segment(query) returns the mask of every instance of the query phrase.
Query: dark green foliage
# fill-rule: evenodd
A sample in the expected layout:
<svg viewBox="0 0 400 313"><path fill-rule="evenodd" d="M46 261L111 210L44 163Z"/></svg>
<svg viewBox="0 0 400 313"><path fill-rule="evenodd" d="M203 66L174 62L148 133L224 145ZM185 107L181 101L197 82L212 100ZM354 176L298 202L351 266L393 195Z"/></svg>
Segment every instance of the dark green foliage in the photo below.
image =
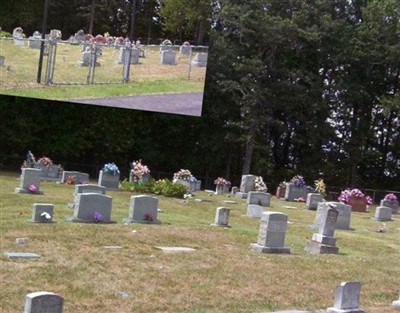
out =
<svg viewBox="0 0 400 313"><path fill-rule="evenodd" d="M163 195L167 197L182 198L188 192L186 187L180 184L174 184L168 179L164 179L156 181L152 179L147 183L130 183L127 181L123 181L121 184L121 189L134 192L141 193L152 193L158 195Z"/></svg>

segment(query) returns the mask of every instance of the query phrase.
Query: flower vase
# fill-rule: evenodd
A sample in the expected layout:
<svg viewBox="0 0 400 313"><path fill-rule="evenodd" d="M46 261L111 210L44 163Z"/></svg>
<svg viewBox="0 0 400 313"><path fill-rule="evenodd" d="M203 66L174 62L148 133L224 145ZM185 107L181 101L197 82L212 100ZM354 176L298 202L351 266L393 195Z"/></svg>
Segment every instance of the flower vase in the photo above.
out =
<svg viewBox="0 0 400 313"><path fill-rule="evenodd" d="M366 212L367 210L367 203L364 197L363 198L355 197L351 196L349 200L349 205L350 205L352 209L350 210L357 212Z"/></svg>
<svg viewBox="0 0 400 313"><path fill-rule="evenodd" d="M276 197L279 198L284 198L285 196L286 187L282 187L280 186L278 187L277 188L276 193Z"/></svg>
<svg viewBox="0 0 400 313"><path fill-rule="evenodd" d="M100 170L98 181L98 185L101 186L112 189L119 189L119 180L120 176L119 174L115 175L108 173L107 173L102 170Z"/></svg>

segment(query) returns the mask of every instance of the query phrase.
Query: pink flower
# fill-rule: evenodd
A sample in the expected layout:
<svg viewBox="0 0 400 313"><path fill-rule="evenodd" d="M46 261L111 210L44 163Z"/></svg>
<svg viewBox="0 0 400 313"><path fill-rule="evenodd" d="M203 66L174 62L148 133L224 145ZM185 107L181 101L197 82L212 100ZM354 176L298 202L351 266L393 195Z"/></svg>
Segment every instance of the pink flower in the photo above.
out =
<svg viewBox="0 0 400 313"><path fill-rule="evenodd" d="M390 193L386 195L385 194L384 200L393 201L397 201L397 198L395 194L391 193Z"/></svg>
<svg viewBox="0 0 400 313"><path fill-rule="evenodd" d="M37 188L34 184L32 184L28 186L28 190L33 193L36 192L37 192L38 189Z"/></svg>

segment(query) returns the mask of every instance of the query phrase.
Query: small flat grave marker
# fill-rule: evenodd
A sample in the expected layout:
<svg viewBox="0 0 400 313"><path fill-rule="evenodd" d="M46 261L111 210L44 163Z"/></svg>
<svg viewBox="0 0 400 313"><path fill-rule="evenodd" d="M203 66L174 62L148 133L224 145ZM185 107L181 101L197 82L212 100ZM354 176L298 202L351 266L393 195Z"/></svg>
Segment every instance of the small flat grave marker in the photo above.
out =
<svg viewBox="0 0 400 313"><path fill-rule="evenodd" d="M12 259L20 259L18 258L27 259L37 259L41 257L41 256L35 253L16 252L4 252L4 254L7 258Z"/></svg>
<svg viewBox="0 0 400 313"><path fill-rule="evenodd" d="M196 249L188 247L168 247L156 246L155 248L163 251L164 252L168 253L181 252L195 252L196 250Z"/></svg>

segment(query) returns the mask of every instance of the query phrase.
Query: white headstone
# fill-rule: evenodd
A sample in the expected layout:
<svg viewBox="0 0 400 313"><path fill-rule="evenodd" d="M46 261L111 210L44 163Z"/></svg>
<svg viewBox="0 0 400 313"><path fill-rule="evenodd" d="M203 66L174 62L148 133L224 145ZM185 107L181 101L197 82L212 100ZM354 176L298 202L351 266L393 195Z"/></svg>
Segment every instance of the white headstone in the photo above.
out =
<svg viewBox="0 0 400 313"><path fill-rule="evenodd" d="M176 61L175 62L176 55L175 51L171 50L165 50L161 52L161 58L160 62L161 64L170 65L175 65Z"/></svg>
<svg viewBox="0 0 400 313"><path fill-rule="evenodd" d="M225 207L218 207L216 210L215 221L213 225L215 226L230 227L229 224L229 219L230 209Z"/></svg>
<svg viewBox="0 0 400 313"><path fill-rule="evenodd" d="M378 221L388 221L392 220L392 208L383 206L380 206L376 208L376 209L374 218Z"/></svg>

